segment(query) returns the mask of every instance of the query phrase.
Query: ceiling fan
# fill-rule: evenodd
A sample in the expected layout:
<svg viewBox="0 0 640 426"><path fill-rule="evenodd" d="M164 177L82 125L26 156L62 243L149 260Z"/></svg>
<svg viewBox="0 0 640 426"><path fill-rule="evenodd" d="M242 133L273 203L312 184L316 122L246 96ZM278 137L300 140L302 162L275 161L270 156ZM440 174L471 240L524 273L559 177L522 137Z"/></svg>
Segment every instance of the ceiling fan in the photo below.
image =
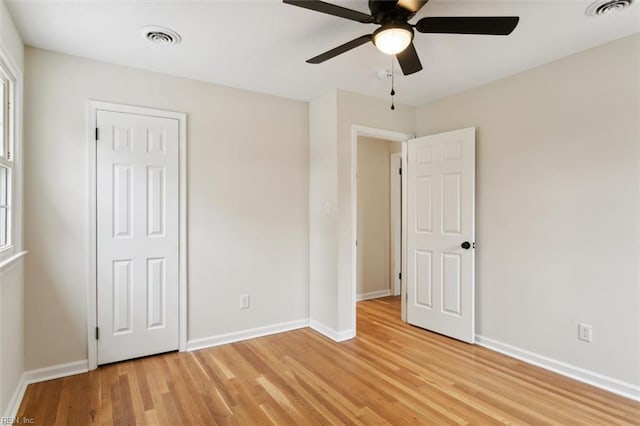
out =
<svg viewBox="0 0 640 426"><path fill-rule="evenodd" d="M496 17L424 17L415 24L407 23L429 0L369 0L370 15L329 3L317 0L283 0L284 3L343 18L366 24L375 24L381 26L371 34L364 35L312 58L307 60L307 63L318 64L371 41L381 51L386 54L395 55L404 74L409 75L422 70L422 66L413 42L414 28L421 33L475 34L486 35L510 35L519 22L519 17L506 16Z"/></svg>

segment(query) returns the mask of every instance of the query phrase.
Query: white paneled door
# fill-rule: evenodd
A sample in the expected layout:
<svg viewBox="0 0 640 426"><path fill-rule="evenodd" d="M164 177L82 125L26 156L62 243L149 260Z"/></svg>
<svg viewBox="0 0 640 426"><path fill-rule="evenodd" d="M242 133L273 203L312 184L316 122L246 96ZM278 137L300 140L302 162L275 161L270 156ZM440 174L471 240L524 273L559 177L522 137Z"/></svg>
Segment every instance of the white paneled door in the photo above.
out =
<svg viewBox="0 0 640 426"><path fill-rule="evenodd" d="M474 342L474 272L475 158L475 128L470 128L419 138L408 141L407 220L407 321L414 325L470 343Z"/></svg>
<svg viewBox="0 0 640 426"><path fill-rule="evenodd" d="M178 167L179 161L179 120L144 115L98 110L97 117L98 134L96 150L97 192L97 259L98 365L178 349L179 341L178 333L179 255L178 235L179 219Z"/></svg>

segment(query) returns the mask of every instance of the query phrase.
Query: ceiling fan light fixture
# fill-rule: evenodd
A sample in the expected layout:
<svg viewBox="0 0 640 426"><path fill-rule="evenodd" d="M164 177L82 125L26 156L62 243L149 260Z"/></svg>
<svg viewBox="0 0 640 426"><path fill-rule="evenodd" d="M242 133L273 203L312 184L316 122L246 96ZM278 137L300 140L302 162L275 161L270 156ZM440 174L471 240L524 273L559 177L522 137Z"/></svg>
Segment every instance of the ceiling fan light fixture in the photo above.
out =
<svg viewBox="0 0 640 426"><path fill-rule="evenodd" d="M413 39L414 34L412 28L408 25L399 24L395 25L387 25L380 28L373 33L373 41L376 47L382 52L389 55L394 55L399 53L406 49L409 46Z"/></svg>

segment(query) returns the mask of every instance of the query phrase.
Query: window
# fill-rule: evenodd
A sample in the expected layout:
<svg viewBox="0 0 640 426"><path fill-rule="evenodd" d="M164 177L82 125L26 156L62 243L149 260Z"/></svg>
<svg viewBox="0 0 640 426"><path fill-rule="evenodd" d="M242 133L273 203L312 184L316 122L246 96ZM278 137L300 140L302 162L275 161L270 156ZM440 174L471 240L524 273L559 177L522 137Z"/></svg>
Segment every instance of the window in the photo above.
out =
<svg viewBox="0 0 640 426"><path fill-rule="evenodd" d="M11 184L13 168L13 161L12 156L14 131L13 126L14 120L11 101L13 96L13 82L0 61L0 106L1 110L0 117L0 252L11 247L11 218L12 197Z"/></svg>

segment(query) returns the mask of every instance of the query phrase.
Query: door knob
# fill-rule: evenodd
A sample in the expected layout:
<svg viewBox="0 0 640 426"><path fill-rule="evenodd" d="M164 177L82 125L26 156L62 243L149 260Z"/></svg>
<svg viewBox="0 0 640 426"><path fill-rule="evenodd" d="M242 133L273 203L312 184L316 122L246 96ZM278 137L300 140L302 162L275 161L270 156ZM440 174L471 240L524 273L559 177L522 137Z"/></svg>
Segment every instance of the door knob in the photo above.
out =
<svg viewBox="0 0 640 426"><path fill-rule="evenodd" d="M461 244L461 247L466 250L470 248L471 248L471 244L467 241L466 241Z"/></svg>

